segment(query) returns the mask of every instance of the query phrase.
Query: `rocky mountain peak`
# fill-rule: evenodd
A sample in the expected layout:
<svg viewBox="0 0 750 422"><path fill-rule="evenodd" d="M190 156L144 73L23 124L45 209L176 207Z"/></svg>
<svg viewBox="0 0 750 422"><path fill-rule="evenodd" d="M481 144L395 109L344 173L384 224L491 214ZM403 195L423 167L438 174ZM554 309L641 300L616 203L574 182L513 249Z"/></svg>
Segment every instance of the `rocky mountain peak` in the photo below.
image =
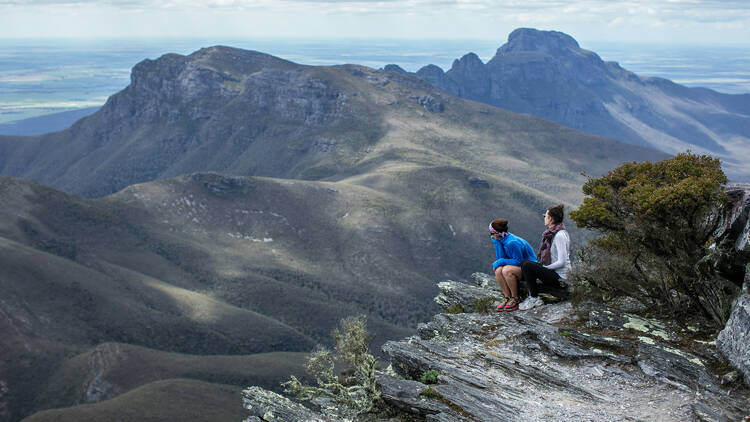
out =
<svg viewBox="0 0 750 422"><path fill-rule="evenodd" d="M575 39L569 35L558 31L544 31L531 28L519 28L510 33L507 43L500 47L497 52L498 55L514 52L527 51L536 51L540 52L551 53L568 50L577 50L581 48Z"/></svg>
<svg viewBox="0 0 750 422"><path fill-rule="evenodd" d="M721 158L726 172L732 181L748 180L746 163L750 156L747 129L749 95L723 94L703 88L689 88L664 79L639 76L621 67L615 62L605 62L594 52L582 48L574 38L562 32L520 28L510 33L507 43L498 48L495 56L484 65L471 53L453 62L453 68L444 73L436 66L425 66L416 73L417 77L448 93L464 98L553 121L571 128L674 154L689 149L695 152L713 154Z"/></svg>
<svg viewBox="0 0 750 422"><path fill-rule="evenodd" d="M301 66L289 61L264 53L252 50L247 50L219 45L200 49L186 57L191 62L218 70L234 74L242 74L253 73L265 69L277 69L288 70L301 67Z"/></svg>
<svg viewBox="0 0 750 422"><path fill-rule="evenodd" d="M480 71L484 69L484 64L478 56L475 53L471 52L458 59L454 60L451 70L460 71Z"/></svg>

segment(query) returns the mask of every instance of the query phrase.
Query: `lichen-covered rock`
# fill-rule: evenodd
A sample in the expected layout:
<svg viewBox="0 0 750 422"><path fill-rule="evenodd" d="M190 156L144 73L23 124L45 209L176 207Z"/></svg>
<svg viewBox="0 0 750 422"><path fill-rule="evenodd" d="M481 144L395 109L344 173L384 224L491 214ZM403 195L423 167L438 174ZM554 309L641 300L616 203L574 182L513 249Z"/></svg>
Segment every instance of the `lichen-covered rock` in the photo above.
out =
<svg viewBox="0 0 750 422"><path fill-rule="evenodd" d="M743 294L738 298L729 320L724 328L720 333L717 340L717 344L722 353L726 356L733 366L743 373L745 381L750 386L750 295Z"/></svg>
<svg viewBox="0 0 750 422"><path fill-rule="evenodd" d="M498 290L493 290L485 288L472 286L467 284L453 281L438 282L438 287L441 293L434 299L436 303L445 309L460 307L461 311L466 312L473 312L478 301L483 300L497 300L503 297L502 293Z"/></svg>
<svg viewBox="0 0 750 422"><path fill-rule="evenodd" d="M476 272L471 275L472 280L474 281L476 285L482 288L500 291L496 281L492 275L485 273L480 272Z"/></svg>
<svg viewBox="0 0 750 422"><path fill-rule="evenodd" d="M400 379L388 376L380 376L377 380L381 392L381 396L386 403L397 409L409 414L424 416L442 413L450 413L450 408L441 402L433 400L429 400L422 394L429 386L417 381Z"/></svg>
<svg viewBox="0 0 750 422"><path fill-rule="evenodd" d="M430 421L573 420L621 421L626 414L633 420L655 420L674 421L691 420L714 421L739 420L750 414L750 396L747 388L734 384L730 388L721 385L712 360L717 354L705 351L707 344L692 341L688 332L675 332L670 324L623 314L589 303L582 319L576 318L569 303L557 303L525 312L439 314L418 328L419 335L400 341L386 343L382 348L390 357L393 369L406 379L417 380L428 370L439 371L438 384L429 386L430 394L422 397L447 407L436 413L437 407L427 407L421 400L416 402L414 391L423 385L415 381L390 384L408 389L409 393L389 393L389 404L407 413ZM448 303L467 303L481 288L461 283L445 283L452 298L465 298ZM474 281L480 284L488 277L476 276ZM586 326L585 321L591 317L594 322ZM399 396L407 398L399 404Z"/></svg>
<svg viewBox="0 0 750 422"><path fill-rule="evenodd" d="M242 391L243 399L243 406L250 411L251 416L243 422L263 421L268 422L295 422L299 421L320 422L324 422L330 420L311 410L276 393L265 390L259 387L250 387Z"/></svg>
<svg viewBox="0 0 750 422"><path fill-rule="evenodd" d="M547 421L551 420L596 421L648 420L671 421L697 420L711 422L742 420L750 414L750 389L732 380L732 375L716 371L716 360L721 359L710 342L693 340L694 332L677 331L669 324L617 312L594 303L585 303L575 310L569 302L544 305L529 311L478 313L440 314L418 327L418 335L399 341L387 342L383 347L397 375L380 374L377 379L383 402L389 409L389 418L372 420L449 422L458 421ZM288 408L286 402L260 393L253 404L258 421L283 420L319 420L320 415L303 408ZM452 299L444 303L469 305L474 298L492 294L493 290L463 283L445 282L440 287ZM427 385L419 381L428 370L438 371L437 384ZM478 273L472 276L477 284L488 281L487 277ZM276 419L260 415L270 411Z"/></svg>
<svg viewBox="0 0 750 422"><path fill-rule="evenodd" d="M654 319L650 319L627 313L623 313L616 310L602 307L589 311L589 320L586 324L590 327L598 327L617 330L633 330L666 340L678 340L677 333L678 328L674 326L668 327L666 323Z"/></svg>
<svg viewBox="0 0 750 422"><path fill-rule="evenodd" d="M721 393L720 389L716 386L715 381L708 373L702 360L693 354L675 348L648 337L639 337L637 363L644 373L686 391L693 391L699 387Z"/></svg>

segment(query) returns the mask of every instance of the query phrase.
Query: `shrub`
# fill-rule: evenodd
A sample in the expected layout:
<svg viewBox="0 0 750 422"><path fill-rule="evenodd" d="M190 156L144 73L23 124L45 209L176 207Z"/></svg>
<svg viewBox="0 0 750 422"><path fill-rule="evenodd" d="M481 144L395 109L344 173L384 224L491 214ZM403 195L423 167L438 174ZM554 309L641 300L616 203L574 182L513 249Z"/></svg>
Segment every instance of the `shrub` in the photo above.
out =
<svg viewBox="0 0 750 422"><path fill-rule="evenodd" d="M596 271L583 272L584 283L604 295L630 295L643 300L649 300L674 312L700 309L721 325L728 318L733 286L730 282L717 275L710 263L712 253L708 246L717 223L717 210L723 206L726 197L721 185L727 181L717 158L687 152L659 162L626 163L599 178L589 178L582 188L586 196L579 210L571 212L571 217L578 226L596 230L602 235L592 240L581 261L592 263L592 258L601 258ZM687 309L680 302L685 297L689 302Z"/></svg>
<svg viewBox="0 0 750 422"><path fill-rule="evenodd" d="M291 376L290 380L282 384L285 388L285 392L295 394L299 400L308 401L317 398L326 398L332 400L338 405L341 416L349 417L371 412L381 404L380 392L376 385L375 374L377 363L376 359L368 351L368 345L371 340L366 328L366 319L364 315L342 319L338 328L333 331L332 336L335 343L336 359L346 363L353 372L351 379L341 380L334 372L334 358L330 350L319 348L311 354L305 366L307 373L316 379L317 386L304 386L296 377Z"/></svg>
<svg viewBox="0 0 750 422"><path fill-rule="evenodd" d="M436 390L433 389L428 387L424 389L420 392L420 396L421 395L428 398L439 399L443 399L443 396L439 394Z"/></svg>
<svg viewBox="0 0 750 422"><path fill-rule="evenodd" d="M424 384L436 384L438 380L439 372L436 370L425 370L420 378L420 382Z"/></svg>

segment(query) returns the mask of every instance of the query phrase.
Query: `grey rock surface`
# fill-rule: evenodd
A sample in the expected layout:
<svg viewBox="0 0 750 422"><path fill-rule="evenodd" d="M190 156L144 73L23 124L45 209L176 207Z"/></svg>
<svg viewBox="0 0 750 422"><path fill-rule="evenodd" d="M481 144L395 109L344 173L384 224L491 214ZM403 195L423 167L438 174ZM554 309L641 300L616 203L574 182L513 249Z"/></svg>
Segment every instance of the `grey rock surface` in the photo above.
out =
<svg viewBox="0 0 750 422"><path fill-rule="evenodd" d="M743 374L746 384L750 385L750 293L748 289L750 285L750 184L735 184L726 187L729 200L728 205L725 209L724 213L718 216L717 228L714 233L715 242L712 246L716 252L716 257L713 264L722 272L732 278L737 284L741 284L740 294L734 305L729 319L725 327L719 334L717 341L718 348L731 364ZM736 275L744 274L743 279L737 279Z"/></svg>
<svg viewBox="0 0 750 422"><path fill-rule="evenodd" d="M441 293L434 299L436 303L442 307L447 308L453 306L459 306L465 312L474 312L477 301L486 297L490 297L495 300L501 299L504 295L498 290L489 290L453 281L446 281L438 284Z"/></svg>
<svg viewBox="0 0 750 422"><path fill-rule="evenodd" d="M692 340L686 332L671 332L673 327L643 318L634 322L634 316L588 303L574 309L569 302L542 305L530 311L478 313L438 314L430 321L418 327L418 335L399 341L387 342L383 347L397 376L380 374L378 381L385 402L392 412L389 421L511 421L515 420L536 421L558 420L575 421L688 421L739 421L750 416L750 389L731 380L731 372L723 373L717 364L719 358L710 342ZM469 298L494 297L498 290L454 282L439 283L446 307L474 300ZM437 384L426 385L418 381L427 369L438 371ZM489 275L476 273L471 276L477 284L489 284ZM664 336L659 330L670 331Z"/></svg>
<svg viewBox="0 0 750 422"><path fill-rule="evenodd" d="M266 421L297 421L322 422L326 420L321 415L316 413L299 404L292 401L287 398L275 393L256 387L249 387L243 391L243 406L250 411L251 416L243 422Z"/></svg>
<svg viewBox="0 0 750 422"><path fill-rule="evenodd" d="M720 333L717 340L718 347L731 363L736 368L743 373L746 384L750 385L750 294L743 294L738 298L729 320L724 329Z"/></svg>
<svg viewBox="0 0 750 422"><path fill-rule="evenodd" d="M716 252L713 264L721 273L739 285L743 283L742 276L746 274L746 266L750 261L750 183L736 183L725 187L728 199L727 203L723 210L715 216L715 223L716 227L713 234L714 241L711 248Z"/></svg>

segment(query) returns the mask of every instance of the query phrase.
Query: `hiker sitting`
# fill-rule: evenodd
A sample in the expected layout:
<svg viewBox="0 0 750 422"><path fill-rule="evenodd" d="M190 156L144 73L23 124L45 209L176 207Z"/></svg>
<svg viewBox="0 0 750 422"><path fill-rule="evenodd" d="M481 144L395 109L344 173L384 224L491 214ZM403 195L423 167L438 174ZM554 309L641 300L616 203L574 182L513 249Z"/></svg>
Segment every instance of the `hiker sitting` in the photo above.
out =
<svg viewBox="0 0 750 422"><path fill-rule="evenodd" d="M496 259L492 265L496 280L504 295L503 301L497 307L497 311L514 311L518 309L519 298L518 293L518 282L522 277L521 262L525 260L531 260L536 261L536 256L532 248L527 241L508 232L508 219L494 219L489 227L490 236L493 243Z"/></svg>
<svg viewBox="0 0 750 422"><path fill-rule="evenodd" d="M549 207L543 215L546 229L543 233L539 251L539 262L528 260L521 263L523 277L530 295L518 307L522 310L527 310L543 304L542 300L538 295L539 287L537 280L541 281L542 286L548 288L567 299L567 275L571 268L569 253L570 238L563 222L564 212L564 206L561 204Z"/></svg>

